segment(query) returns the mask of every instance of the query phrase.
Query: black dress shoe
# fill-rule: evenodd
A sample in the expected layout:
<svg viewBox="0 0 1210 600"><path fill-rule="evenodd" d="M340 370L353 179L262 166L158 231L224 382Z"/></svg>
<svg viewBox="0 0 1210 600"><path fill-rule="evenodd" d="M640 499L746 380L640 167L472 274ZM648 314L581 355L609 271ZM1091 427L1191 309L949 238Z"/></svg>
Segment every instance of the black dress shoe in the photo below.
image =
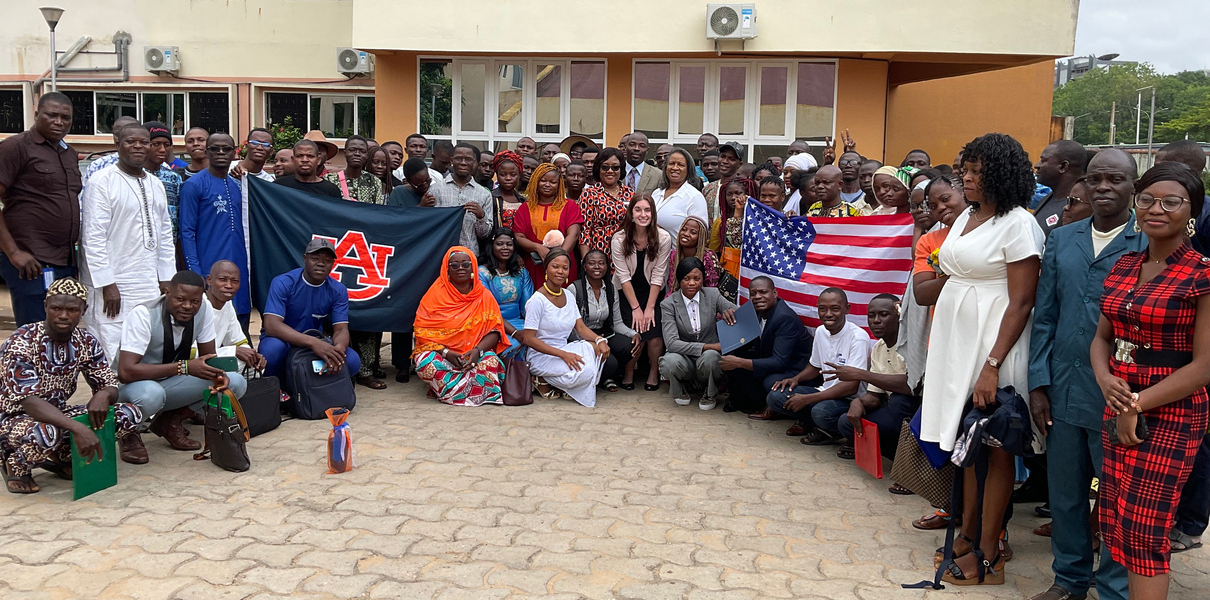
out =
<svg viewBox="0 0 1210 600"><path fill-rule="evenodd" d="M633 391L635 387L634 383L620 383L619 386L622 390Z"/></svg>
<svg viewBox="0 0 1210 600"><path fill-rule="evenodd" d="M723 411L727 413L732 413L738 411L738 408L737 408L729 402L723 404Z"/></svg>
<svg viewBox="0 0 1210 600"><path fill-rule="evenodd" d="M657 391L660 389L660 385L658 383L656 384L648 384L644 383L644 389L647 391Z"/></svg>
<svg viewBox="0 0 1210 600"><path fill-rule="evenodd" d="M410 380L410 376L408 370L401 370L397 372L395 377L395 381L399 383L408 383Z"/></svg>

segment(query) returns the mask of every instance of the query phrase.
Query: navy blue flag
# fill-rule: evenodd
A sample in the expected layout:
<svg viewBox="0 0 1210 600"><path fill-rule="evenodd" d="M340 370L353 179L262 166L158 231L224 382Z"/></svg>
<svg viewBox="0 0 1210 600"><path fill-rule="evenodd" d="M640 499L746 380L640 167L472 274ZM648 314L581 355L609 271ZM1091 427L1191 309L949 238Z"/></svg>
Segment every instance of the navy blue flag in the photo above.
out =
<svg viewBox="0 0 1210 600"><path fill-rule="evenodd" d="M419 301L440 272L446 250L458 244L465 210L461 208L402 208L367 204L314 195L249 177L249 210L251 257L252 299L257 309L263 309L271 282L276 276L302 266L303 249L312 238L319 237L331 240L336 247L337 259L332 275L349 289L350 328L363 331L410 331Z"/></svg>

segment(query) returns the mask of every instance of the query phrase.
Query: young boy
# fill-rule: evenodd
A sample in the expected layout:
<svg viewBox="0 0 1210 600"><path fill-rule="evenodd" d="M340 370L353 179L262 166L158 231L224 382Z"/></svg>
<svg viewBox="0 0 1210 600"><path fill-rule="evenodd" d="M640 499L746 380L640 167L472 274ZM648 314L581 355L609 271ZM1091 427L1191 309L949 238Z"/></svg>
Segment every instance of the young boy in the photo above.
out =
<svg viewBox="0 0 1210 600"><path fill-rule="evenodd" d="M881 450L886 457L893 458L903 419L912 417L921 400L914 396L907 383L906 364L896 350L899 328L899 299L892 294L879 294L869 302L867 312L869 328L877 340L871 351L868 370L851 366L829 365L830 369L822 371L825 376L833 376L842 381L858 381L866 384L866 392L850 402L846 418L839 421L837 430L848 440L837 454L843 458L853 458L853 438L863 418L876 424L879 430Z"/></svg>
<svg viewBox="0 0 1210 600"><path fill-rule="evenodd" d="M857 381L843 381L831 376L825 378L819 388L799 384L819 378L825 365L851 366L864 370L868 367L870 347L869 337L863 329L848 321L849 303L843 290L832 287L820 293L817 303L819 318L822 323L816 330L809 364L796 376L777 383L768 397L768 405L772 411L800 419L799 423L789 429L787 435L796 436L807 435L801 442L808 445L834 444L840 440L838 421L847 413L851 400L862 395L864 384Z"/></svg>

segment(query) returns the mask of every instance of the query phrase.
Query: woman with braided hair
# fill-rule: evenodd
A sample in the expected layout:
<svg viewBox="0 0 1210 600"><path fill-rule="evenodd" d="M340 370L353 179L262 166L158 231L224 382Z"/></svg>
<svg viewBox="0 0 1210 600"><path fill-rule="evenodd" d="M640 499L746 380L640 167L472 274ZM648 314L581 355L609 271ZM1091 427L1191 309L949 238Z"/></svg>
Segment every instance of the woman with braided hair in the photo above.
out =
<svg viewBox="0 0 1210 600"><path fill-rule="evenodd" d="M535 286L541 286L545 279L546 270L543 264L546 256L553 248L561 248L570 254L577 245L584 220L577 202L567 199L561 172L552 163L542 163L535 168L526 192L527 200L514 214L513 227L525 263ZM575 279L576 269L573 261L568 282Z"/></svg>
<svg viewBox="0 0 1210 600"><path fill-rule="evenodd" d="M730 180L723 190L724 201L720 203L720 217L716 219L710 230L709 248L721 256L721 266L719 270L718 288L723 297L734 303L738 301L739 265L744 209L747 201L754 199L757 192L756 184L752 179L736 178Z"/></svg>
<svg viewBox="0 0 1210 600"><path fill-rule="evenodd" d="M518 190L523 164L521 156L509 150L505 150L495 154L492 163L492 167L496 175L497 186L491 193L495 207L494 213L497 227L512 228L514 215L517 209L524 203L526 198L522 190Z"/></svg>

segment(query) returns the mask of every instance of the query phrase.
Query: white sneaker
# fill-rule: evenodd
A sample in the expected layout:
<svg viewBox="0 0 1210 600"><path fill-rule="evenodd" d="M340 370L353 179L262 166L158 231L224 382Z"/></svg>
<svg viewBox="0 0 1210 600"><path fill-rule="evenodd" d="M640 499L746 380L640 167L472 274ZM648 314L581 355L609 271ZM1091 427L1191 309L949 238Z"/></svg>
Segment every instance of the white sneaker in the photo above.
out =
<svg viewBox="0 0 1210 600"><path fill-rule="evenodd" d="M675 398L674 401L678 406L688 406L691 402L691 398L687 395L681 397Z"/></svg>
<svg viewBox="0 0 1210 600"><path fill-rule="evenodd" d="M715 408L717 404L716 398L712 397L707 397L703 396L699 401L699 409L704 410L710 410Z"/></svg>

